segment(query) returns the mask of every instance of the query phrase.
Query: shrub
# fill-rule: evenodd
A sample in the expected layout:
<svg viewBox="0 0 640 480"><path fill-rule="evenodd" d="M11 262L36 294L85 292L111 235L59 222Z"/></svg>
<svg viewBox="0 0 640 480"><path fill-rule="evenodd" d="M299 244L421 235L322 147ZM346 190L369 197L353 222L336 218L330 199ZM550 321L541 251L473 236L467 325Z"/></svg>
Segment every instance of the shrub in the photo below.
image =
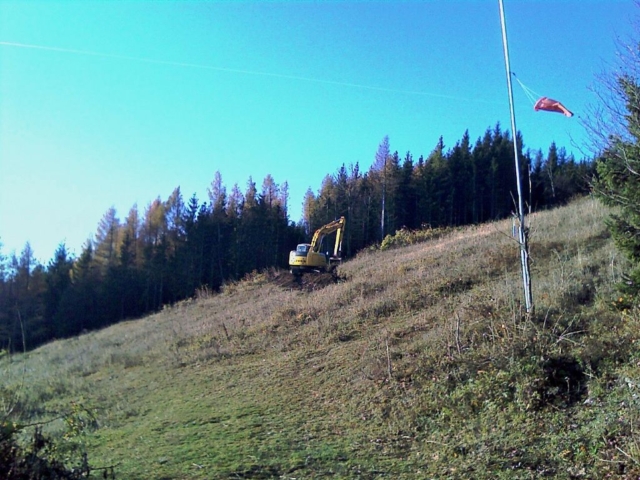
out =
<svg viewBox="0 0 640 480"><path fill-rule="evenodd" d="M17 439L19 433L24 430L24 426L4 420L0 425L0 472L3 472L5 480L38 480L42 479L61 480L71 480L91 478L92 469L89 465L85 454L81 455L78 465L69 468L59 459L61 455L55 443L49 438L43 434L40 426L35 426L31 438L26 446L21 446ZM112 467L111 469L102 469L102 478L115 478Z"/></svg>
<svg viewBox="0 0 640 480"><path fill-rule="evenodd" d="M405 228L398 230L394 235L386 235L379 249L384 250L406 246L424 242L438 238L452 230L449 228L432 228L427 226L427 227L420 230L409 230Z"/></svg>

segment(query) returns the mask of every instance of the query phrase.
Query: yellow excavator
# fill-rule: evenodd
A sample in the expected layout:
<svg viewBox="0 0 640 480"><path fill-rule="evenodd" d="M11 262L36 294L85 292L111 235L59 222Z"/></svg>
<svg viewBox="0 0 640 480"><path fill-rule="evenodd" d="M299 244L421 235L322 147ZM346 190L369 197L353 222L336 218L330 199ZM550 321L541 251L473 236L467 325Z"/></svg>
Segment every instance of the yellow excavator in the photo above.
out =
<svg viewBox="0 0 640 480"><path fill-rule="evenodd" d="M316 230L310 244L306 243L297 245L296 250L290 251L289 264L291 273L295 275L300 275L305 272L312 271L318 272L329 271L333 266L341 261L342 249L342 240L344 235L345 221L345 217L340 218L323 226ZM336 232L335 244L333 254L329 256L329 252L323 253L320 250L322 246L322 242L325 236Z"/></svg>

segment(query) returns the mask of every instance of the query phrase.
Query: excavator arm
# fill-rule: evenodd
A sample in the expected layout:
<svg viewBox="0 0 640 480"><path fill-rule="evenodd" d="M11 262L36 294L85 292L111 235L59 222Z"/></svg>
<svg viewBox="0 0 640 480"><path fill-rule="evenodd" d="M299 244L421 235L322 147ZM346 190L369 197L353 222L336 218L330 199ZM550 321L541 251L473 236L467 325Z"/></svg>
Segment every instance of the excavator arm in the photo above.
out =
<svg viewBox="0 0 640 480"><path fill-rule="evenodd" d="M315 231L311 244L311 251L315 252L319 252L320 247L325 236L337 231L333 256L336 257L340 256L341 252L341 247L345 221L345 217L339 217L341 218L321 227Z"/></svg>

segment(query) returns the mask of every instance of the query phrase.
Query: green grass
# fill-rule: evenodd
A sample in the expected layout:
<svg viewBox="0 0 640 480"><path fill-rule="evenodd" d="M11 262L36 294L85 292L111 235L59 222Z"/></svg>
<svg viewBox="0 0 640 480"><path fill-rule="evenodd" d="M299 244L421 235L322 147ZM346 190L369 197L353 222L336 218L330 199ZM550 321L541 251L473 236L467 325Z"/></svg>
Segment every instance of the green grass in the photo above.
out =
<svg viewBox="0 0 640 480"><path fill-rule="evenodd" d="M80 434L65 440L62 421L49 423L46 430L56 438L84 445L94 466L114 466L117 477L122 479L295 478L637 478L640 474L640 351L640 316L636 310L616 310L614 288L624 266L603 225L608 211L589 198L555 210L531 216L531 249L535 314L527 318L522 311L518 250L508 221L428 235L402 231L403 239L386 244L407 246L365 252L339 267L340 282L312 292L277 287L280 271L257 273L215 295L202 291L198 299L181 303L150 317L45 346L27 354L0 358L0 406L14 418L30 422L51 418L74 407L87 412Z"/></svg>

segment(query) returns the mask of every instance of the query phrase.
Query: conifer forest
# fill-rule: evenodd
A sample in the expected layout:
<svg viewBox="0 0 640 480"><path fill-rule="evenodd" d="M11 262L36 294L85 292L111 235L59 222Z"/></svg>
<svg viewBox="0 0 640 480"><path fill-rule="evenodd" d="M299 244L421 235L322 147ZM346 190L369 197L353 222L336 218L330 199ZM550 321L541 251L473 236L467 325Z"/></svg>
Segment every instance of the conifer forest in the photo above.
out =
<svg viewBox="0 0 640 480"><path fill-rule="evenodd" d="M430 154L416 158L410 151L403 155L391 151L388 136L381 140L369 171L362 171L358 163L345 163L333 174L327 174L316 192L309 188L304 196L302 217L297 223L289 218L288 207L291 201L287 182L278 183L268 174L259 186L250 176L244 190L236 184L228 191L219 172L214 175L206 200L185 196L178 186L166 199L155 198L142 210L136 204L123 216L110 207L99 221L94 237L87 241L78 257L72 257L62 243L46 265L38 263L28 241L20 253L0 252L0 350L28 350L53 339L64 338L156 311L167 305L195 295L197 289L217 290L226 282L240 279L250 273L272 267L287 268L288 254L298 243L309 240L315 229L343 215L347 222L342 252L347 259L364 248L380 243L384 236L403 228L408 230L475 224L508 217L515 211L516 185L512 136L497 124L472 143L468 131L450 148L440 139ZM589 183L594 171L594 160L575 158L553 142L546 151L525 150L523 140L518 134L523 191L529 210L536 211L564 204L573 197L589 193Z"/></svg>

